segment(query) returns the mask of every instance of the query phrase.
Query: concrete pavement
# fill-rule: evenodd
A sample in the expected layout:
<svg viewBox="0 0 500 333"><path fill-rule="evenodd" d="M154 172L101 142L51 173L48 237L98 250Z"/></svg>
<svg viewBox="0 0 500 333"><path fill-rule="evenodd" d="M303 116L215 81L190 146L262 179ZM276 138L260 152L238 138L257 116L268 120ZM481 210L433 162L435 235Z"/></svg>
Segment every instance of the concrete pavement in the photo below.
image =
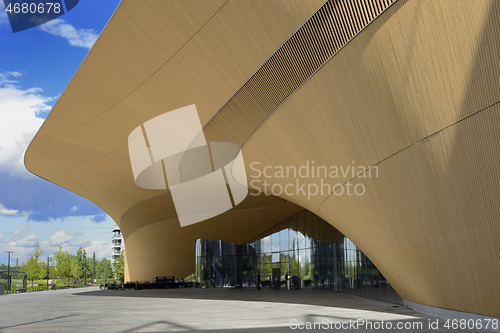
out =
<svg viewBox="0 0 500 333"><path fill-rule="evenodd" d="M444 320L439 318L439 329L429 329L430 323L434 324L438 318L420 314L401 305L327 291L309 290L278 291L265 289L261 290L249 289L201 289L120 291L85 288L83 289L47 291L6 295L0 296L0 332L170 332L174 331L191 332L199 331L218 332L274 332L309 331L308 327L323 331L390 332L388 331L449 332L454 330L443 328Z"/></svg>

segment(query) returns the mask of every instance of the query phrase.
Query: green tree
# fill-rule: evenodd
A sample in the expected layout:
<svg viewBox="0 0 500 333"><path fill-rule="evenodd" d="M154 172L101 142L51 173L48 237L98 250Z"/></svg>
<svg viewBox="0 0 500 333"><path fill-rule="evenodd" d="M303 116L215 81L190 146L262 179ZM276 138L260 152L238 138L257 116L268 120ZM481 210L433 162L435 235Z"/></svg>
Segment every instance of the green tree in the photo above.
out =
<svg viewBox="0 0 500 333"><path fill-rule="evenodd" d="M125 280L124 279L124 251L122 251L118 257L117 257L113 263L113 267L115 278L121 281Z"/></svg>
<svg viewBox="0 0 500 333"><path fill-rule="evenodd" d="M304 279L311 279L310 273L311 271L311 265L309 261L310 260L306 260L304 267Z"/></svg>
<svg viewBox="0 0 500 333"><path fill-rule="evenodd" d="M76 257L76 277L80 279L87 277L88 266L87 262L86 251L81 247L77 250Z"/></svg>
<svg viewBox="0 0 500 333"><path fill-rule="evenodd" d="M93 252L92 263L92 267L91 265L92 271L92 279L96 279L96 263L95 252Z"/></svg>
<svg viewBox="0 0 500 333"><path fill-rule="evenodd" d="M56 269L57 275L59 279L68 279L76 275L76 263L75 256L70 255L67 251L63 251L63 245L59 245L59 249L55 252L53 256L56 263Z"/></svg>
<svg viewBox="0 0 500 333"><path fill-rule="evenodd" d="M113 272L111 264L111 262L105 258L104 258L99 262L97 263L96 274L97 274L99 279L103 279L106 280L113 277Z"/></svg>
<svg viewBox="0 0 500 333"><path fill-rule="evenodd" d="M27 278L32 281L33 285L33 280L37 279L41 279L45 277L45 265L38 262L40 257L44 252L40 246L38 242L34 248L27 262L23 265L23 269L27 272Z"/></svg>
<svg viewBox="0 0 500 333"><path fill-rule="evenodd" d="M49 262L48 279L55 279L57 276L56 267L54 266L55 260L54 258L49 258L50 264ZM45 269L47 269L46 266Z"/></svg>

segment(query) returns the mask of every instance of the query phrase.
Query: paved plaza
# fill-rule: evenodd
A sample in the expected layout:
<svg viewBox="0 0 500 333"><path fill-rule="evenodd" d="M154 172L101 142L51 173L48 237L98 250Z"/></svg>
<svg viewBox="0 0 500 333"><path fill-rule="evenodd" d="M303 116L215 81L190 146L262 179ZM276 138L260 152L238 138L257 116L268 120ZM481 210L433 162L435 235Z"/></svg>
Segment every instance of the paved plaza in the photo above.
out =
<svg viewBox="0 0 500 333"><path fill-rule="evenodd" d="M0 296L0 333L15 332L167 332L175 331L186 332L204 331L209 332L270 332L309 331L316 322L316 329L321 331L394 332L406 331L431 332L448 332L452 331L442 327L446 320L439 319L439 329L429 329L429 323L436 323L437 318L420 314L401 305L332 292L315 290L301 290L287 291L244 289L201 289L121 291L86 288L14 294Z"/></svg>

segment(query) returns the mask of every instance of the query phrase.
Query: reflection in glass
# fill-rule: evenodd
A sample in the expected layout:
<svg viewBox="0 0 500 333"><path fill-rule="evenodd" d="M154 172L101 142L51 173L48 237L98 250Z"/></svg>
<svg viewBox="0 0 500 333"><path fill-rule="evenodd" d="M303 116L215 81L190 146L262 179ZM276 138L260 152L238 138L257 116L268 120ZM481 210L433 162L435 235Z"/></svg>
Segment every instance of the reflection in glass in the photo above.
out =
<svg viewBox="0 0 500 333"><path fill-rule="evenodd" d="M266 253L272 252L271 241L271 236L267 236L267 237L262 238L261 242L262 246L262 250L265 254Z"/></svg>
<svg viewBox="0 0 500 333"><path fill-rule="evenodd" d="M257 274L260 274L262 288L272 288L272 268L279 268L280 279L282 288L301 289L307 288L322 289L330 289L340 292L402 304L402 299L368 258L347 238L325 221L308 211L303 211L287 219L268 230L246 244L240 245L219 240L201 239L196 240L196 252L195 279L197 287L256 287ZM286 282L287 274L290 282Z"/></svg>
<svg viewBox="0 0 500 333"><path fill-rule="evenodd" d="M277 231L271 235L272 248L271 249L272 252L276 252L280 251L280 233L281 232Z"/></svg>
<svg viewBox="0 0 500 333"><path fill-rule="evenodd" d="M279 251L288 251L289 249L289 243L288 241L289 231L288 229L284 229L279 232L279 237L280 247Z"/></svg>
<svg viewBox="0 0 500 333"><path fill-rule="evenodd" d="M302 249L306 248L306 243L305 228L304 216L304 212L302 212L297 214L297 224L298 244L298 249Z"/></svg>

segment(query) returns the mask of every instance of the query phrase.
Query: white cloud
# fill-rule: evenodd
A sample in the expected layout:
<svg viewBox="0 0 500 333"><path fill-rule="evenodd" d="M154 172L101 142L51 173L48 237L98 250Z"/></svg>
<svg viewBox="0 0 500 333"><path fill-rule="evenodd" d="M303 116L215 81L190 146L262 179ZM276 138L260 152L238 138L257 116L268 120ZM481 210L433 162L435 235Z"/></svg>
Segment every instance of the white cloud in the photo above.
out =
<svg viewBox="0 0 500 333"><path fill-rule="evenodd" d="M73 247L77 248L81 247L83 248L87 247L91 245L91 241L89 239L86 239L82 240L74 240L70 242L70 245Z"/></svg>
<svg viewBox="0 0 500 333"><path fill-rule="evenodd" d="M15 258L24 257L28 256L31 252L33 247L38 241L38 236L32 235L23 238L24 234L32 228L31 224L26 224L22 229L18 229L11 232L10 234L6 233L0 234L0 253L4 253L6 251L14 251L11 257L11 261L15 263Z"/></svg>
<svg viewBox="0 0 500 333"><path fill-rule="evenodd" d="M40 127L44 120L36 116L44 111L49 111L52 107L46 104L54 98L52 98L41 95L42 89L38 88L23 89L15 85L17 81L11 79L23 75L18 72L7 72L7 74L0 73L0 171L7 171L14 175L22 175L25 177L31 176L26 170L23 162L25 150Z"/></svg>
<svg viewBox="0 0 500 333"><path fill-rule="evenodd" d="M108 258L109 260L110 256L111 246L110 241L90 241L91 245L86 247L85 248L88 257L92 257L92 255L95 251L96 257L99 261L100 260L104 257Z"/></svg>
<svg viewBox="0 0 500 333"><path fill-rule="evenodd" d="M39 241L39 240L38 236L32 235L29 236L24 238L16 244L17 246L24 247L34 247Z"/></svg>
<svg viewBox="0 0 500 333"><path fill-rule="evenodd" d="M17 258L22 258L29 257L29 256L33 249L29 247L22 247L18 246L15 244L10 243L8 244L0 244L0 253L3 253L2 254L6 251L14 251L11 255L11 262L14 266L16 264L16 260ZM6 264L7 262L7 258L6 256L3 263ZM24 262L20 259L19 263L20 265Z"/></svg>
<svg viewBox="0 0 500 333"><path fill-rule="evenodd" d="M14 77L18 77L22 76L22 73L18 72L14 72L8 71L7 73L12 76Z"/></svg>
<svg viewBox="0 0 500 333"><path fill-rule="evenodd" d="M0 202L0 215L14 216L17 215L18 211L19 210L12 210L6 209Z"/></svg>
<svg viewBox="0 0 500 333"><path fill-rule="evenodd" d="M32 228L32 226L28 224L26 224L22 229L18 229L12 232L8 239L11 242L21 238L26 232Z"/></svg>
<svg viewBox="0 0 500 333"><path fill-rule="evenodd" d="M72 210L72 212L77 210L78 209L77 206L73 206L70 210L71 212Z"/></svg>
<svg viewBox="0 0 500 333"><path fill-rule="evenodd" d="M69 242L75 239L77 235L73 234L68 234L63 230L59 231L54 234L50 236L49 244L54 246L58 245L69 244Z"/></svg>
<svg viewBox="0 0 500 333"><path fill-rule="evenodd" d="M7 255L4 251L15 251L12 255L14 264L17 257L22 264L22 258L28 258L33 249L33 246L20 246L20 244L27 244L30 240L34 242L36 240L27 236L34 235L38 237L38 242L45 253L41 257L52 256L58 249L58 245L63 245L63 251L67 251L71 254L76 254L79 247L83 247L86 251L88 257L91 258L94 251L97 259L100 260L104 257L109 260L111 256L111 242L112 234L111 230L115 226L115 222L109 217L104 221L97 224L87 217L70 217L63 219L57 219L47 222L27 223L25 216L14 216L12 217L0 216L0 262L6 263L7 259ZM64 242L57 243L58 239Z"/></svg>
<svg viewBox="0 0 500 333"><path fill-rule="evenodd" d="M42 30L50 34L56 35L64 38L73 46L82 47L90 49L93 45L97 39L98 35L93 29L77 29L72 25L67 23L61 19L55 19L40 26Z"/></svg>

